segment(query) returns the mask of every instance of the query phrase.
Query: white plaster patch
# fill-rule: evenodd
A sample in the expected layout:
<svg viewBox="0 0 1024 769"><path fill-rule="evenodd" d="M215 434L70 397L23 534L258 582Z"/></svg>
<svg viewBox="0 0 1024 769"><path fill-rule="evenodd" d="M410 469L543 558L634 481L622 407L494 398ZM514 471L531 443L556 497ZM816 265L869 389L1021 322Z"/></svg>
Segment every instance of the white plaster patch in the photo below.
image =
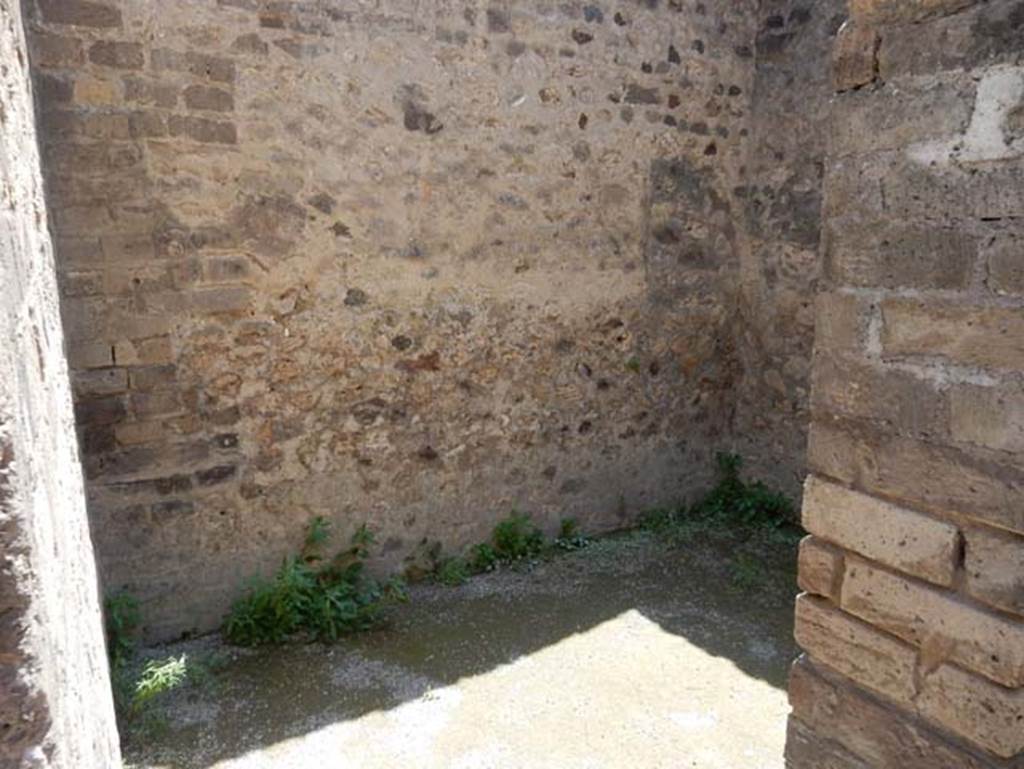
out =
<svg viewBox="0 0 1024 769"><path fill-rule="evenodd" d="M974 109L969 126L963 135L951 139L922 142L908 146L907 153L911 159L923 165L949 165L955 163L975 163L1010 159L1024 155L1024 135L1014 136L1006 131L1008 120L1013 110L1024 104L1024 68L1003 66L987 70L978 85Z"/></svg>

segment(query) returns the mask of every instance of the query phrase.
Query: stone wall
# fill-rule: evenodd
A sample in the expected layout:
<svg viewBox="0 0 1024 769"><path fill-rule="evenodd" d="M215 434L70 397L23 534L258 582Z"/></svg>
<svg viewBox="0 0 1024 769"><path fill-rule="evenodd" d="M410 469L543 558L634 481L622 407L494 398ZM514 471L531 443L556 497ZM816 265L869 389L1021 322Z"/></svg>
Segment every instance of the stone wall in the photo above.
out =
<svg viewBox="0 0 1024 769"><path fill-rule="evenodd" d="M823 176L829 101L833 93L828 64L835 34L845 19L845 0L764 0L760 5L755 46L755 72L750 105L750 136L744 174L739 188L738 223L742 234L738 342L742 374L735 391L736 415L731 430L736 451L746 458L748 470L754 477L767 478L797 496L805 474L807 429L809 422L809 373L814 334L814 299L821 276L819 250Z"/></svg>
<svg viewBox="0 0 1024 769"><path fill-rule="evenodd" d="M5 0L0 3L0 329L0 543L0 767L113 767L120 763L101 624L96 575L88 527L81 468L75 442L71 395L58 307L56 276L40 174L26 49L19 6Z"/></svg>
<svg viewBox="0 0 1024 769"><path fill-rule="evenodd" d="M1020 767L1024 758L1024 308L1024 4L1019 1L921 0L855 0L835 50L835 89L825 189L824 258L828 287L818 300L809 457L803 516L811 537L802 545L796 635L807 654L793 669L789 767Z"/></svg>
<svg viewBox="0 0 1024 769"><path fill-rule="evenodd" d="M382 566L396 568L425 542L441 541L449 551L486 537L497 520L518 507L551 531L562 516L576 516L589 532L621 527L641 509L691 496L708 484L714 451L727 446L742 362L737 347L741 197L756 19L747 2L461 2L401 0L363 4L214 0L144 3L109 0L31 0L34 65L45 108L41 117L90 507L107 584L142 598L151 639L215 627L246 574L271 568L300 541L307 519L324 514L344 538L365 520L378 533Z"/></svg>

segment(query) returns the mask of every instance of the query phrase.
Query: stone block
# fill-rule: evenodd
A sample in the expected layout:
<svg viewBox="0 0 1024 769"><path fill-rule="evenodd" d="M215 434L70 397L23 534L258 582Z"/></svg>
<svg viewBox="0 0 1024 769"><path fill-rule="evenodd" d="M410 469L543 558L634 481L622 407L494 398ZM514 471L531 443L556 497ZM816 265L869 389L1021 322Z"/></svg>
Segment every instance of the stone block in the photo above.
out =
<svg viewBox="0 0 1024 769"><path fill-rule="evenodd" d="M38 0L38 5L43 22L54 24L69 25L98 28L113 28L122 26L122 18L120 10L112 5L84 0Z"/></svg>
<svg viewBox="0 0 1024 769"><path fill-rule="evenodd" d="M105 342L94 342L86 341L69 345L67 350L69 367L73 369L79 369L102 368L112 366L114 362L112 345Z"/></svg>
<svg viewBox="0 0 1024 769"><path fill-rule="evenodd" d="M913 713L896 709L884 704L849 682L822 670L805 657L796 662L791 670L789 693L794 716L820 740L827 740L860 757L873 769L1007 769L1011 768L988 755L959 744L940 730L931 728ZM817 765L811 764L808 768L818 769Z"/></svg>
<svg viewBox="0 0 1024 769"><path fill-rule="evenodd" d="M911 507L941 514L952 511L965 516L1016 531L1024 531L1024 511L1018 503L1024 493L1024 470L1010 462L1004 463L909 438L889 435L842 420L832 419L824 415L815 418L809 431L808 459L811 470L867 492L907 503Z"/></svg>
<svg viewBox="0 0 1024 769"><path fill-rule="evenodd" d="M835 415L873 420L891 431L926 438L943 436L947 433L948 410L945 393L937 390L931 382L907 372L887 367L882 364L851 358L818 354L815 358L811 376L812 408L815 413L825 411Z"/></svg>
<svg viewBox="0 0 1024 769"><path fill-rule="evenodd" d="M121 368L99 368L75 372L73 378L73 387L76 397L87 397L97 395L106 395L124 392L127 390L128 380L127 372Z"/></svg>
<svg viewBox="0 0 1024 769"><path fill-rule="evenodd" d="M180 413L184 408L178 390L165 390L152 392L133 392L129 398L132 411L139 420Z"/></svg>
<svg viewBox="0 0 1024 769"><path fill-rule="evenodd" d="M843 747L823 737L793 716L788 719L785 753L786 769L873 769L869 764L850 753Z"/></svg>
<svg viewBox="0 0 1024 769"><path fill-rule="evenodd" d="M79 425L108 425L118 422L124 418L127 413L123 399L117 395L98 398L81 398L76 400L74 406L76 421Z"/></svg>
<svg viewBox="0 0 1024 769"><path fill-rule="evenodd" d="M843 610L922 649L922 658L927 666L946 661L954 662L1007 687L1024 686L1024 623L987 611L947 591L937 589L879 568L855 558L847 558L840 605Z"/></svg>
<svg viewBox="0 0 1024 769"><path fill-rule="evenodd" d="M46 68L71 68L81 66L85 61L85 49L81 40L53 34L41 33L36 33L31 38L34 63L37 67Z"/></svg>
<svg viewBox="0 0 1024 769"><path fill-rule="evenodd" d="M833 285L859 288L918 289L952 290L965 288L969 285L979 248L975 237L955 228L944 228L931 225L918 226L884 222L861 223L844 217L830 219L825 225L824 252L825 271Z"/></svg>
<svg viewBox="0 0 1024 769"><path fill-rule="evenodd" d="M234 82L236 75L235 65L232 60L193 52L179 52L168 49L156 49L152 52L151 63L152 69L158 72L167 70L187 73L197 78L215 82L230 83Z"/></svg>
<svg viewBox="0 0 1024 769"><path fill-rule="evenodd" d="M222 286L224 287L196 289L191 293L191 305L195 311L205 313L238 312L248 308L252 299L251 291L248 287L240 286Z"/></svg>
<svg viewBox="0 0 1024 769"><path fill-rule="evenodd" d="M815 537L809 535L801 540L799 551L798 574L798 581L800 589L813 595L823 596L838 605L844 568L843 551Z"/></svg>
<svg viewBox="0 0 1024 769"><path fill-rule="evenodd" d="M942 665L934 672L925 676L917 703L921 715L971 742L1001 757L1010 758L1024 751L1024 688L1011 689L995 684L952 665Z"/></svg>
<svg viewBox="0 0 1024 769"><path fill-rule="evenodd" d="M871 559L937 584L947 586L952 585L958 561L959 534L956 526L810 475L805 486L802 515L804 528L816 536Z"/></svg>
<svg viewBox="0 0 1024 769"><path fill-rule="evenodd" d="M977 3L982 0L849 0L849 13L856 22L875 25L890 24L915 23L956 13Z"/></svg>
<svg viewBox="0 0 1024 769"><path fill-rule="evenodd" d="M884 301L881 306L883 320L882 343L885 356L941 356L957 364L995 369L1021 370L1024 366L1024 309L992 306L893 298Z"/></svg>
<svg viewBox="0 0 1024 769"><path fill-rule="evenodd" d="M838 31L832 54L832 76L834 89L839 92L845 91L865 85L874 81L877 76L878 68L877 56L880 40L878 32L874 27L849 20Z"/></svg>
<svg viewBox="0 0 1024 769"><path fill-rule="evenodd" d="M958 136L966 130L974 110L977 83L969 77L963 76L924 80L893 86L844 93L834 100L830 111L829 154L833 157L884 150L902 149L914 143Z"/></svg>
<svg viewBox="0 0 1024 769"><path fill-rule="evenodd" d="M135 70L143 68L145 60L141 44L128 42L110 41L96 41L89 49L88 53L89 59L93 64L120 69Z"/></svg>
<svg viewBox="0 0 1024 769"><path fill-rule="evenodd" d="M887 81L908 76L931 75L950 70L968 70L1005 63L1018 63L1024 24L1024 15L1020 11L1019 0L990 0L975 5L956 16L934 20L926 24L911 24L885 27L879 54L879 69L881 77Z"/></svg>
<svg viewBox="0 0 1024 769"><path fill-rule="evenodd" d="M909 705L915 695L914 672L917 655L913 648L841 611L823 599L803 594L797 598L795 618L795 637L797 642L812 658L825 664L867 688L891 699Z"/></svg>
<svg viewBox="0 0 1024 769"><path fill-rule="evenodd" d="M155 82L131 76L125 78L123 82L125 102L136 103L148 106L154 106L166 109L172 109L177 106L179 91L179 87L171 83Z"/></svg>
<svg viewBox="0 0 1024 769"><path fill-rule="evenodd" d="M118 364L124 366L142 366L166 364L174 362L174 353L170 336L160 336L147 339L117 341L114 346L114 357Z"/></svg>
<svg viewBox="0 0 1024 769"><path fill-rule="evenodd" d="M168 129L171 136L184 137L203 143L236 144L238 139L236 126L232 123L224 122L189 116L171 115L168 121Z"/></svg>
<svg viewBox="0 0 1024 769"><path fill-rule="evenodd" d="M995 247L988 250L986 255L988 277L987 282L988 287L995 293L1006 296L1024 296L1024 238L1019 239L1002 239Z"/></svg>
<svg viewBox="0 0 1024 769"><path fill-rule="evenodd" d="M1006 452L1024 453L1024 387L1009 384L995 387L968 385L960 385L950 390L951 422L951 436L955 440Z"/></svg>
<svg viewBox="0 0 1024 769"><path fill-rule="evenodd" d="M968 593L981 601L1006 611L1024 615L1024 538L984 527L978 527L965 530L966 549L965 556L966 588Z"/></svg>
<svg viewBox="0 0 1024 769"><path fill-rule="evenodd" d="M117 105L121 102L121 88L119 83L87 77L80 77L73 82L73 93L75 103L81 106L106 107Z"/></svg>
<svg viewBox="0 0 1024 769"><path fill-rule="evenodd" d="M156 443L166 438L167 432L160 421L151 421L147 422L133 422L116 425L114 429L116 441L123 446L131 446L149 443Z"/></svg>
<svg viewBox="0 0 1024 769"><path fill-rule="evenodd" d="M177 367L174 363L170 364L136 367L129 370L129 378L131 389L138 391L149 391L174 388L177 384Z"/></svg>
<svg viewBox="0 0 1024 769"><path fill-rule="evenodd" d="M167 120L161 113L140 111L132 113L128 116L130 132L132 138L140 139L165 137L168 133Z"/></svg>
<svg viewBox="0 0 1024 769"><path fill-rule="evenodd" d="M184 99L187 108L191 110L201 110L221 112L228 112L234 110L234 96L228 91L218 88L198 84L187 87L184 92Z"/></svg>
<svg viewBox="0 0 1024 769"><path fill-rule="evenodd" d="M816 299L814 348L816 352L829 354L840 353L855 353L863 350L869 307L868 303L856 295L837 291L827 291L819 294Z"/></svg>
<svg viewBox="0 0 1024 769"><path fill-rule="evenodd" d="M126 140L131 138L128 116L124 114L92 112L78 112L70 110L53 110L46 114L47 133L51 140L68 138L72 139L77 138L98 139L110 141L115 140Z"/></svg>

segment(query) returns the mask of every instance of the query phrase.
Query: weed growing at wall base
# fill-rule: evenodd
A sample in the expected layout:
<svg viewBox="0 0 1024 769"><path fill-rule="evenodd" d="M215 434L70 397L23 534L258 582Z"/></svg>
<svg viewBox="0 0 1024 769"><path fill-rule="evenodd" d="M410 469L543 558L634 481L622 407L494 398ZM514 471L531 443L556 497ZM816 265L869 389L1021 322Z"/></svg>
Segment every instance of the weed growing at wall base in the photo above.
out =
<svg viewBox="0 0 1024 769"><path fill-rule="evenodd" d="M229 641L241 645L280 643L300 634L323 641L334 641L344 634L370 628L377 623L381 609L389 604L407 600L405 586L399 579L380 581L365 573L364 564L374 539L365 524L353 535L351 546L328 559L321 550L329 539L329 523L318 516L309 525L304 546L299 555L287 557L271 580L254 577L246 594L235 603L224 626L224 632Z"/></svg>
<svg viewBox="0 0 1024 769"><path fill-rule="evenodd" d="M140 670L136 658L135 634L139 626L140 614L137 598L127 593L119 593L107 597L104 603L105 619L113 698L122 736L126 738L148 736L163 726L165 719L152 707L161 696L187 683L196 683L209 680L211 667L206 663L192 658L185 654L146 661Z"/></svg>

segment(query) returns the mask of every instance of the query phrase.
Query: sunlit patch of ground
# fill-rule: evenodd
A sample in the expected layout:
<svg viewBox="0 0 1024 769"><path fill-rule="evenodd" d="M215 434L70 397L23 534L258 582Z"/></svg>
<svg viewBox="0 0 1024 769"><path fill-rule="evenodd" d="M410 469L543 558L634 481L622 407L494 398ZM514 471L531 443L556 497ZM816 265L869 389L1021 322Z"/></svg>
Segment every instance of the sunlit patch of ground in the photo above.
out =
<svg viewBox="0 0 1024 769"><path fill-rule="evenodd" d="M163 706L167 726L129 745L128 756L135 767L250 769L293 767L389 767L579 769L605 767L700 767L706 769L781 769L786 715L785 673L795 651L791 641L792 549L765 545L757 552L764 574L756 588L737 589L734 541L670 547L635 536L605 541L522 572L509 571L478 578L462 588L425 587L414 591L412 604L397 609L390 627L327 647L315 644L233 653L211 687L176 692ZM201 655L219 649L219 642L208 639L172 649Z"/></svg>

